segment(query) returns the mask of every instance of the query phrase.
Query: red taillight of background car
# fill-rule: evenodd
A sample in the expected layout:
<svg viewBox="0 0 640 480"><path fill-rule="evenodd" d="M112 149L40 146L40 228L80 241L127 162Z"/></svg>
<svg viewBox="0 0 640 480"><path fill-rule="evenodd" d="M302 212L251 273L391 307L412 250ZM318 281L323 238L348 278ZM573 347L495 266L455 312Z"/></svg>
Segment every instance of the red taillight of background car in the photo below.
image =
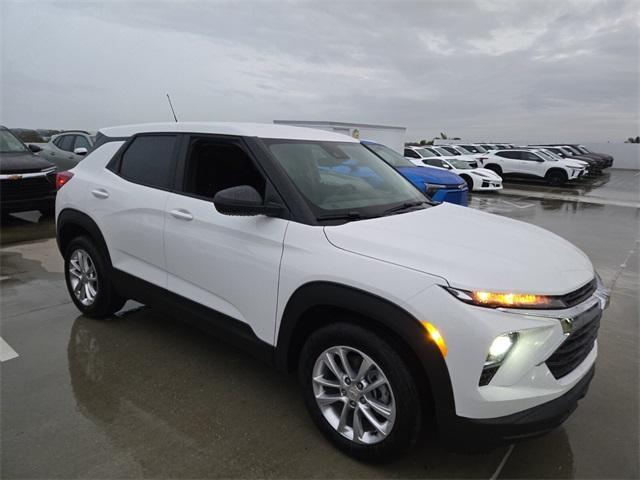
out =
<svg viewBox="0 0 640 480"><path fill-rule="evenodd" d="M72 173L68 171L64 171L60 172L57 172L55 178L55 184L56 190L60 190L73 176L73 173Z"/></svg>

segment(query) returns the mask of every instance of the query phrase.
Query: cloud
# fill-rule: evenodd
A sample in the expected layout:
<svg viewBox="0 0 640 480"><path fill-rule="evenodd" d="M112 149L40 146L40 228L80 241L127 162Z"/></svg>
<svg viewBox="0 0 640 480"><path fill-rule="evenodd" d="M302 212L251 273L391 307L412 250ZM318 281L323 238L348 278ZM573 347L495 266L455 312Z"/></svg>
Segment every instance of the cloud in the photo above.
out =
<svg viewBox="0 0 640 480"><path fill-rule="evenodd" d="M199 2L84 2L78 3L2 2L2 88L2 122L11 126L98 128L105 125L171 119L164 94L170 92L181 120L270 121L279 117L404 125L410 138L429 138L442 131L471 139L494 138L540 141L560 134L567 141L624 139L638 130L639 31L638 8L634 1L597 1L517 2L500 0L435 2L343 2L245 1Z"/></svg>

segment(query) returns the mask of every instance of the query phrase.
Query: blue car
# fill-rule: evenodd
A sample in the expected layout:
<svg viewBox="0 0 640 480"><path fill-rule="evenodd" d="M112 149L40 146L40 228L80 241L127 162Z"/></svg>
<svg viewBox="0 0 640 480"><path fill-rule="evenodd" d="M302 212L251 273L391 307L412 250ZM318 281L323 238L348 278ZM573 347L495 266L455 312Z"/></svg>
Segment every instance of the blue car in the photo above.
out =
<svg viewBox="0 0 640 480"><path fill-rule="evenodd" d="M433 200L439 202L446 202L458 204L464 206L468 206L468 188L466 182L457 174L439 169L426 166L416 166L395 151L384 145L369 141L360 141L364 146L398 170L399 172L420 190L425 193Z"/></svg>

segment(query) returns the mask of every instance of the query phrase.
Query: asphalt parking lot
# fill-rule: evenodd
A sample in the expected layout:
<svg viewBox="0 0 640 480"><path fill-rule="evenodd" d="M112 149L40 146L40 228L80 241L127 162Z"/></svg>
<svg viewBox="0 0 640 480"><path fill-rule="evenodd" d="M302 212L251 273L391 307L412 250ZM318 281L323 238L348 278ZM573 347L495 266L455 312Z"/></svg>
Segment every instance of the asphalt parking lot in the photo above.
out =
<svg viewBox="0 0 640 480"><path fill-rule="evenodd" d="M596 375L587 396L562 428L541 438L473 455L443 451L432 436L427 435L409 455L391 465L373 466L359 463L332 449L307 416L294 378L275 372L244 353L222 343L161 312L132 303L108 322L83 318L72 304L64 286L62 260L56 247L52 220L28 213L3 220L0 242L2 336L2 383L1 402L2 436L1 469L3 478L307 478L597 478L638 478L639 274L640 175L636 172L614 170L595 180L586 180L575 186L554 189L511 182L501 194L473 195L469 206L542 226L568 239L588 254L612 293L612 304L605 314L599 336L599 354Z"/></svg>

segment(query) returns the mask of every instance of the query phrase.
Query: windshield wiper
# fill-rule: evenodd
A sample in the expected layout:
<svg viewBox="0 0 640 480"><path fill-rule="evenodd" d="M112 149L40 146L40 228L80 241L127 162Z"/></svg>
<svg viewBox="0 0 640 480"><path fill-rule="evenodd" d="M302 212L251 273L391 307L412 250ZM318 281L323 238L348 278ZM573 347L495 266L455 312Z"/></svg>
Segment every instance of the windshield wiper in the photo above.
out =
<svg viewBox="0 0 640 480"><path fill-rule="evenodd" d="M351 211L342 213L321 215L316 217L318 221L329 220L359 220L367 218L371 218L373 217L362 216L359 212L355 211Z"/></svg>
<svg viewBox="0 0 640 480"><path fill-rule="evenodd" d="M424 201L418 201L414 202L406 202L396 206L388 209L383 212L384 217L385 216L411 210L428 203Z"/></svg>

